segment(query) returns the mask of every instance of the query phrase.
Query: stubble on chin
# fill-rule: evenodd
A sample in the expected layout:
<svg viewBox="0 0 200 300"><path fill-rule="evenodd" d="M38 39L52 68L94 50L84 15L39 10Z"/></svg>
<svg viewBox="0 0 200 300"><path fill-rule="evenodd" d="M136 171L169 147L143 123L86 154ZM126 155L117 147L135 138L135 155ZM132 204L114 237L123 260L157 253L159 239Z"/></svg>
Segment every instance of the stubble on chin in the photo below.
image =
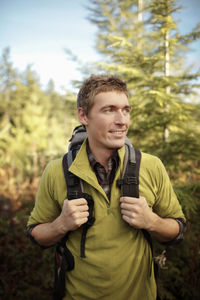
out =
<svg viewBox="0 0 200 300"><path fill-rule="evenodd" d="M121 148L125 145L125 139L123 142L119 143L112 143L109 147L108 145L108 150L114 151Z"/></svg>

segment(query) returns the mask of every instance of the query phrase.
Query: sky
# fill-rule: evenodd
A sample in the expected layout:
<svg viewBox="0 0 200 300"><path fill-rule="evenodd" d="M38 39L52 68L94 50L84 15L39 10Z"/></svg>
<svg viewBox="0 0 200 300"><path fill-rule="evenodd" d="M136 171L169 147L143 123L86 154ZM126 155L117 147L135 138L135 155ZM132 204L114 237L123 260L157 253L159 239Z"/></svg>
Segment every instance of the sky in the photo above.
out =
<svg viewBox="0 0 200 300"><path fill-rule="evenodd" d="M44 89L50 79L54 79L56 91L61 92L65 90L73 90L71 80L82 79L82 74L78 69L79 65L71 60L64 50L68 48L84 63L100 60L100 56L95 49L95 34L97 30L96 26L88 21L87 17L89 13L85 6L89 4L90 0L0 0L0 50L2 55L2 50L9 46L12 65L20 71L24 71L28 65L32 65L32 70L36 71L40 79L41 84ZM200 20L200 0L179 0L179 3L186 7L178 17L180 22L179 27L182 33L189 32ZM195 63L196 68L200 68L200 41L193 43L193 50L188 57L188 62Z"/></svg>

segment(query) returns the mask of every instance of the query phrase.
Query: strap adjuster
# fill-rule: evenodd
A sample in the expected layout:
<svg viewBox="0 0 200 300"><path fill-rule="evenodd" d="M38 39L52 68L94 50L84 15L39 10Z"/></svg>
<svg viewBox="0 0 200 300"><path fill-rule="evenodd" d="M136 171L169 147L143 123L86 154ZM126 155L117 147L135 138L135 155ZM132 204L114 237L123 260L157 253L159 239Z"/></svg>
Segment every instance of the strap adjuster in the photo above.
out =
<svg viewBox="0 0 200 300"><path fill-rule="evenodd" d="M135 177L131 176L133 177L126 177L122 179L119 179L117 182L118 186L122 187L120 186L122 185L129 185L133 184L138 185L139 183L138 179L136 178L138 177L133 176Z"/></svg>

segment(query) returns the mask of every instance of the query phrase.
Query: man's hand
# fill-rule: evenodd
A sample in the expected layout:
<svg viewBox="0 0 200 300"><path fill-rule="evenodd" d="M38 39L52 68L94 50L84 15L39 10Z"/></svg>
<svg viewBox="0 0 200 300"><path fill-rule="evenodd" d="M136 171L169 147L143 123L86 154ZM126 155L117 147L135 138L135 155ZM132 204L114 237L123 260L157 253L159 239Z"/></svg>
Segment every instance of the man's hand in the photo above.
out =
<svg viewBox="0 0 200 300"><path fill-rule="evenodd" d="M46 246L50 246L55 244L62 239L64 235L69 231L73 231L79 227L83 224L87 222L89 214L88 209L87 201L83 198L72 200L64 200L62 211L60 215L52 222L40 224L35 227L32 231L32 235L37 242L41 245Z"/></svg>
<svg viewBox="0 0 200 300"><path fill-rule="evenodd" d="M150 209L145 198L143 197L138 198L126 197L120 197L121 207L122 219L135 228L140 229L144 229L148 231L154 238L161 242L167 242L172 240L178 235L179 231L179 225L177 221L171 218L163 218L159 216Z"/></svg>
<svg viewBox="0 0 200 300"><path fill-rule="evenodd" d="M121 206L121 211L123 220L127 222L129 225L134 227L138 229L143 229L150 230L152 223L154 219L154 214L149 207L145 198L143 197L138 198L128 197L122 197L120 198Z"/></svg>
<svg viewBox="0 0 200 300"><path fill-rule="evenodd" d="M76 229L88 221L89 211L88 213L89 208L87 204L87 201L83 198L78 198L80 199L68 200L64 200L62 211L60 216L60 220L62 223L64 232L65 231L72 231Z"/></svg>

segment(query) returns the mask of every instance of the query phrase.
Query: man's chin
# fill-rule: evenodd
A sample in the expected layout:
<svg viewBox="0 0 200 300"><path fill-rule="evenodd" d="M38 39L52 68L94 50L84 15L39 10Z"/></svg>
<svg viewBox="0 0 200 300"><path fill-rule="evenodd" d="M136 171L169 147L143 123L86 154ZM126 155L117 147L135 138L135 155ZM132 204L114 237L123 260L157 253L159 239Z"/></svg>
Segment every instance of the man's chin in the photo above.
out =
<svg viewBox="0 0 200 300"><path fill-rule="evenodd" d="M124 146L125 142L125 140L121 140L119 141L114 141L111 143L110 144L110 149L118 149Z"/></svg>

